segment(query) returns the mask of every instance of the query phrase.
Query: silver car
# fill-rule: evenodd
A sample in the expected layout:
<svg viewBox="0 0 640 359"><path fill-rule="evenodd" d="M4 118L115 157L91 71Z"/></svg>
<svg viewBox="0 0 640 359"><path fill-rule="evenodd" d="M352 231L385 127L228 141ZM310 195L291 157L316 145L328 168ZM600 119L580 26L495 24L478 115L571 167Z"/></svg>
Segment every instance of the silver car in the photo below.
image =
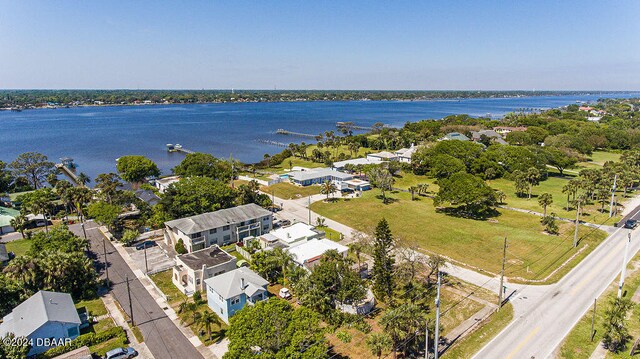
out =
<svg viewBox="0 0 640 359"><path fill-rule="evenodd" d="M108 351L105 356L105 359L129 359L134 357L138 355L138 352L132 348L130 347L126 347L128 348L118 348Z"/></svg>

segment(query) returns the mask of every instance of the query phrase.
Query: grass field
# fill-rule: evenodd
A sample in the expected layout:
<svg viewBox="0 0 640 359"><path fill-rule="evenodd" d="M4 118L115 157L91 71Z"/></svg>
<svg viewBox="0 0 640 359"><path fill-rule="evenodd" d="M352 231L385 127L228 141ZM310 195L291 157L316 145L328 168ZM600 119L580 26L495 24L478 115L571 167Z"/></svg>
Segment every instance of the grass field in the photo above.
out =
<svg viewBox="0 0 640 359"><path fill-rule="evenodd" d="M80 310L83 308L92 316L98 317L104 315L108 313L106 308L101 298L95 298L97 299L79 301L75 305L76 309Z"/></svg>
<svg viewBox="0 0 640 359"><path fill-rule="evenodd" d="M503 178L487 182L492 188L503 191L507 196L504 204L507 206L530 210L542 213L543 209L538 203L537 197L544 193L550 193L554 199L552 205L547 208L547 213L555 212L559 217L574 219L576 214L574 209L571 205L568 212L566 209L567 203L567 196L562 191L563 186L569 181L571 177L550 176L545 181L541 181L539 186L533 187L531 200L526 197L517 197L515 190L515 182ZM619 215L609 219L608 212L608 205L605 205L605 212L600 212L601 207L600 203L586 205L582 207L582 211L581 220L593 223L602 224L612 224L620 219Z"/></svg>
<svg viewBox="0 0 640 359"><path fill-rule="evenodd" d="M320 193L320 186L314 185L304 187L285 182L281 182L270 186L262 186L260 190L270 195L272 194L279 198L286 199L294 199L302 197L306 197Z"/></svg>
<svg viewBox="0 0 640 359"><path fill-rule="evenodd" d="M13 241L6 243L6 248L8 252L14 252L15 255L18 256L26 254L30 248L31 246L31 241L28 239L21 239L19 240Z"/></svg>
<svg viewBox="0 0 640 359"><path fill-rule="evenodd" d="M423 197L411 202L410 194L401 192L389 194L391 202L384 205L379 197L379 191L375 189L364 193L363 197L355 199L338 199L334 202L327 203L320 201L312 204L312 209L322 216L336 220L359 230L371 232L381 218L386 218L396 238L414 243L424 250L441 254L475 267L495 273L500 271L503 242L505 236L509 239L508 264L507 271L510 275L527 279L543 279L577 251L572 246L572 227L570 223L560 224L561 236L551 236L545 234L537 216L513 211L501 210L499 216L485 221L459 218L436 212L431 199ZM604 232L581 226L579 248L588 244L588 249L581 252L583 257L607 236ZM576 259L570 264L575 266Z"/></svg>
<svg viewBox="0 0 640 359"><path fill-rule="evenodd" d="M183 301L187 299L187 296L183 293L173 284L172 279L172 275L173 271L171 269L169 270L163 271L149 276L162 292L168 297L168 301L170 305L179 304Z"/></svg>
<svg viewBox="0 0 640 359"><path fill-rule="evenodd" d="M438 191L438 187L435 183L434 179L423 176L416 175L410 172L401 172L394 176L394 181L393 188L407 189L412 186L416 186L423 183L428 184L428 188L427 191L431 193L435 193Z"/></svg>
<svg viewBox="0 0 640 359"><path fill-rule="evenodd" d="M342 234L337 231L326 226L322 226L324 227L315 227L319 230L325 232L325 237L333 241L339 242L342 238L341 239L341 235Z"/></svg>
<svg viewBox="0 0 640 359"><path fill-rule="evenodd" d="M591 310L584 316L580 320L567 336L561 345L560 357L564 358L574 359L581 358L589 358L601 340L603 335L603 327L604 313L607 308L607 303L617 295L617 288L616 283L620 279L616 278L603 295L598 298L596 308L595 329L596 333L592 342L591 339L591 330L592 312ZM629 349L635 339L640 338L640 308L637 303L636 306L630 311L630 315L627 320L627 327L633 339L627 345L627 349L615 354L608 352L606 358L630 358L629 353ZM640 271L637 270L632 273L628 272L629 276L625 281L625 298L631 298L640 285ZM638 261L640 257L636 256L630 263L628 268L640 265Z"/></svg>

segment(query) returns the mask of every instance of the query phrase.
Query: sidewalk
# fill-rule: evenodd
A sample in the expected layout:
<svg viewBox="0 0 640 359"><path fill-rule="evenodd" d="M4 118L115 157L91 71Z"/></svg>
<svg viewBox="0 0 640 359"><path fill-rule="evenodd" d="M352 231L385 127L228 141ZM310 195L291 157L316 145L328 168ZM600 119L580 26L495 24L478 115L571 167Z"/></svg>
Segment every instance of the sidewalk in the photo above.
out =
<svg viewBox="0 0 640 359"><path fill-rule="evenodd" d="M152 359L154 358L147 346L144 342L142 343L138 342L129 325L125 319L121 312L117 307L113 298L110 293L108 293L101 297L104 304L108 312L108 316L112 318L116 325L122 327L125 331L132 347L139 353L139 358L148 359Z"/></svg>
<svg viewBox="0 0 640 359"><path fill-rule="evenodd" d="M187 327L182 324L176 312L174 311L166 300L164 294L158 291L148 276L140 269L137 266L129 254L121 243L114 242L112 243L120 255L133 272L140 282L162 309L167 316L176 326L180 331L201 354L205 359L220 359L220 357L216 356L208 347L204 345L196 335ZM100 227L100 230L107 236L110 236L104 232L109 232L105 227Z"/></svg>

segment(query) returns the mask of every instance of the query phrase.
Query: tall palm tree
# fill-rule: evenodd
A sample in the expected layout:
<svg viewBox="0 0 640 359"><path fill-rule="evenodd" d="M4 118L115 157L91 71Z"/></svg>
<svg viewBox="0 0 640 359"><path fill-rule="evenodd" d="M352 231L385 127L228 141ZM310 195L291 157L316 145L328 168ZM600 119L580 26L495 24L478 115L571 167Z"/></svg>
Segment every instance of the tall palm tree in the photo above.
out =
<svg viewBox="0 0 640 359"><path fill-rule="evenodd" d="M77 176L77 183L81 186L86 186L91 180L89 176L82 172Z"/></svg>
<svg viewBox="0 0 640 359"><path fill-rule="evenodd" d="M35 213L42 214L44 218L45 228L45 232L49 233L48 232L48 222L47 213L51 206L52 202L48 196L43 195L35 197L30 205L30 209Z"/></svg>
<svg viewBox="0 0 640 359"><path fill-rule="evenodd" d="M293 259L290 253L285 251L280 248L278 248L273 251L274 255L274 259L279 267L281 267L283 278L283 285L286 285L287 279L287 268L293 263Z"/></svg>
<svg viewBox="0 0 640 359"><path fill-rule="evenodd" d="M220 325L220 320L217 316L217 315L209 311L204 311L202 314L201 312L198 322L200 326L205 328L207 332L207 338L211 340L211 329L212 325Z"/></svg>
<svg viewBox="0 0 640 359"><path fill-rule="evenodd" d="M551 194L549 193L542 193L538 199L538 202L541 207L543 207L543 217L546 217L547 209L547 207L553 203L553 198Z"/></svg>
<svg viewBox="0 0 640 359"><path fill-rule="evenodd" d="M68 214L70 210L70 204L72 203L72 199L70 195L71 193L69 189L73 187L71 183L65 180L60 180L55 184L54 190L63 203L65 207L65 214L67 222L68 220Z"/></svg>
<svg viewBox="0 0 640 359"><path fill-rule="evenodd" d="M410 186L408 189L411 194L411 199L412 201L415 200L415 194L418 190L418 187L414 186Z"/></svg>
<svg viewBox="0 0 640 359"><path fill-rule="evenodd" d="M370 351L374 355L379 359L381 358L384 351L389 349L392 345L391 340L386 333L376 333L374 332L367 337L365 342Z"/></svg>
<svg viewBox="0 0 640 359"><path fill-rule="evenodd" d="M25 238L25 236L24 231L26 227L27 219L25 215L21 213L16 217L12 219L11 218L10 224L15 230L20 232L23 239Z"/></svg>
<svg viewBox="0 0 640 359"><path fill-rule="evenodd" d="M326 195L326 199L328 202L329 198L329 195L336 191L337 189L336 185L331 181L329 180L327 181L325 181L321 186L321 193Z"/></svg>

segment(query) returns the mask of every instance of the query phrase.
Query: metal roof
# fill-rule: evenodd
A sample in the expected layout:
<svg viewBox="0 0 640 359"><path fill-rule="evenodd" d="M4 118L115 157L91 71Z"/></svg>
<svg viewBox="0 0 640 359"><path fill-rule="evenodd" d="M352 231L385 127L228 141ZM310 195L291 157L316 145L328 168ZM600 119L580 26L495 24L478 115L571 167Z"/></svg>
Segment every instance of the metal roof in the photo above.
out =
<svg viewBox="0 0 640 359"><path fill-rule="evenodd" d="M165 222L165 225L171 228L175 228L186 234L192 234L197 233L231 224L236 224L245 221L266 216L272 215L272 212L252 203L235 207L184 218Z"/></svg>
<svg viewBox="0 0 640 359"><path fill-rule="evenodd" d="M263 278L253 271L245 267L241 267L229 272L228 272L209 278L204 281L207 286L212 289L226 300L244 293L249 296L251 296L268 284L268 281ZM243 278L245 286L243 289L242 286Z"/></svg>

